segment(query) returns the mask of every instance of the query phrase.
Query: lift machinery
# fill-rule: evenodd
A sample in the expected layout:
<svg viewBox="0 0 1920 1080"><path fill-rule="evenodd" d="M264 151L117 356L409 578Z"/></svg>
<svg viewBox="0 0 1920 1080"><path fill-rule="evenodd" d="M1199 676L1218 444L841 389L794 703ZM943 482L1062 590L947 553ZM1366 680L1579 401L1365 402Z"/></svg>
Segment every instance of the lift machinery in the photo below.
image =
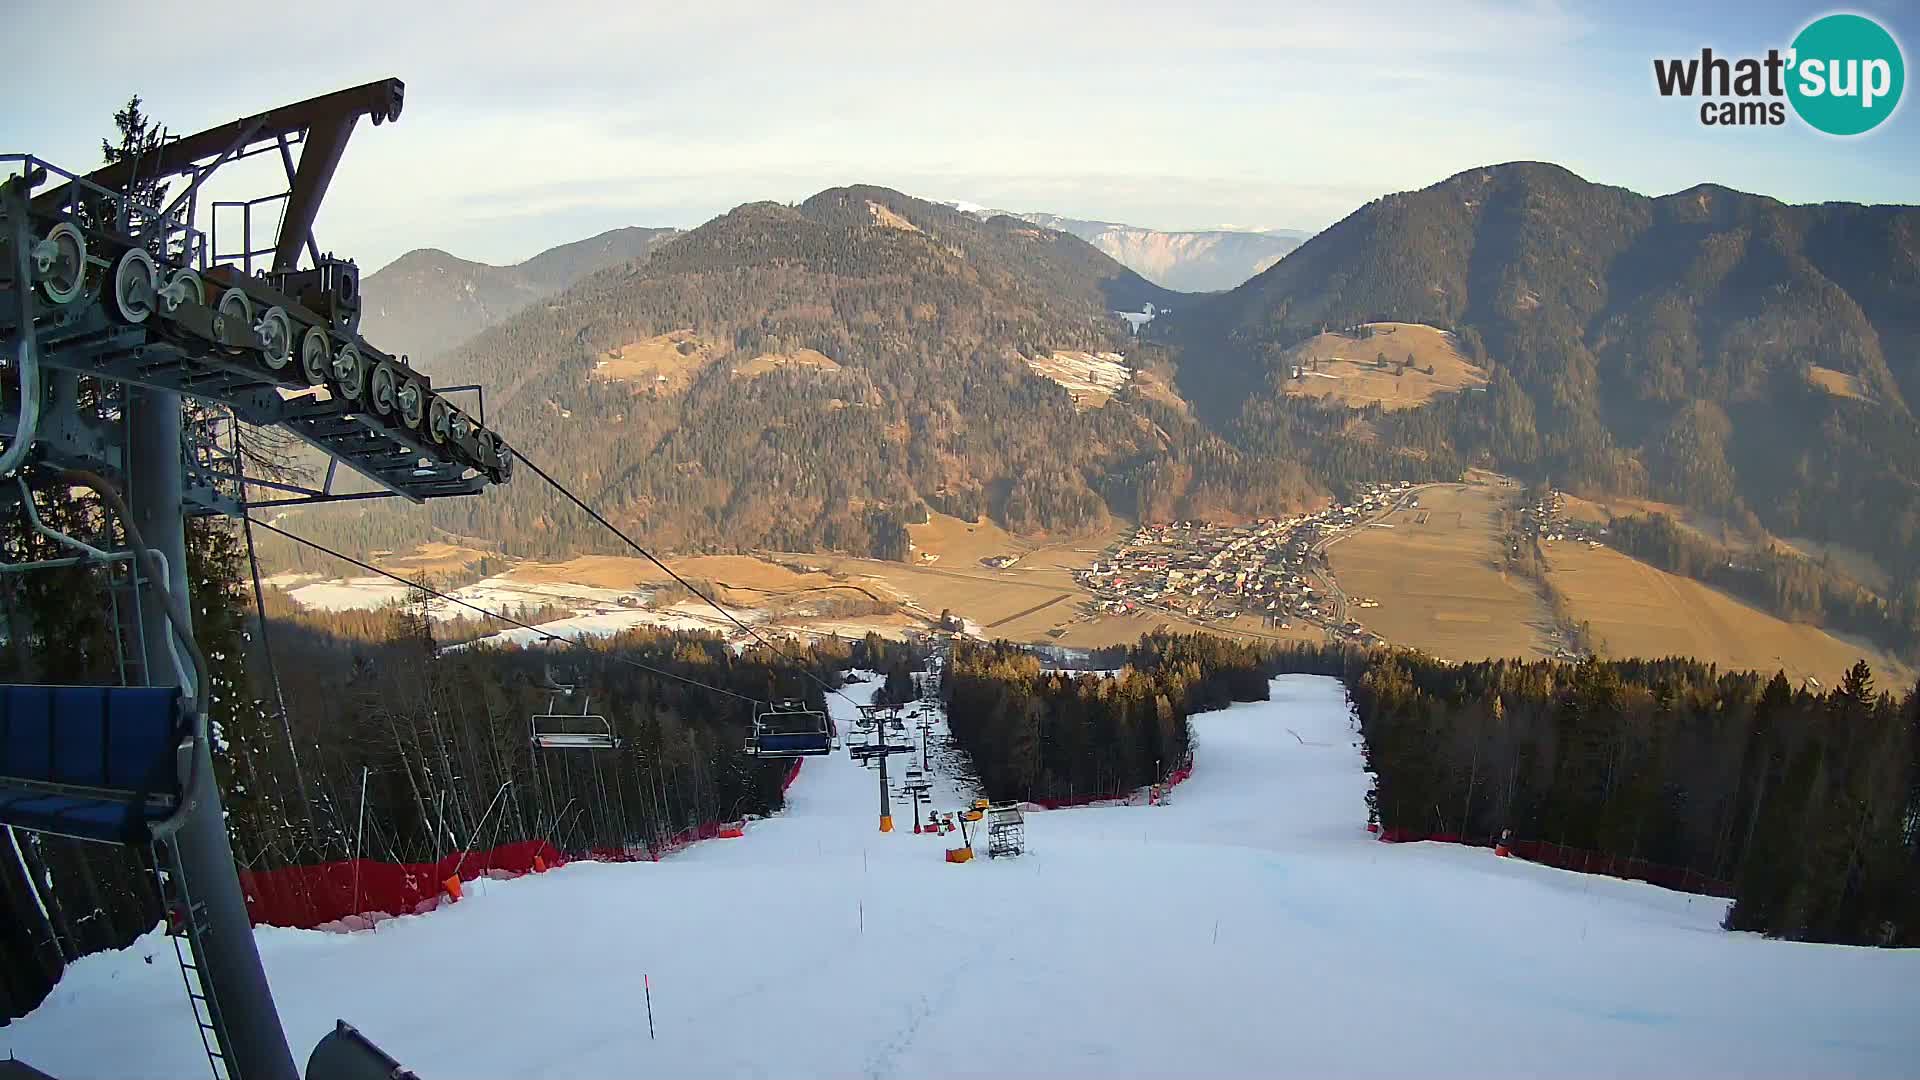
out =
<svg viewBox="0 0 1920 1080"><path fill-rule="evenodd" d="M245 515L249 508L393 497L414 501L475 494L511 478L513 451L450 395L477 387L436 387L424 372L360 335L359 267L320 251L311 228L350 135L363 117L377 126L399 118L405 95L400 79L386 79L239 119L81 175L26 153L0 156L0 508L16 500L31 529L73 554L0 568L4 572L95 564L120 577L134 602L117 607L129 685L109 687L0 686L0 824L149 850L180 930L175 945L213 1074L223 1080L293 1080L298 1074L255 947L213 775L205 664L192 642L184 534L189 514ZM45 525L35 510L29 476L46 486L93 487L128 541L125 551L88 543ZM245 425L283 430L327 456L322 486L246 477L239 437ZM307 1062L311 1080L401 1075L397 1065L344 1023ZM210 202L207 181L224 167L259 154L279 161L286 188L241 202ZM370 480L371 491L340 492L332 482L340 464ZM264 223L277 209L280 221L268 245L254 247L256 211ZM222 222L240 237L229 251L219 244ZM163 206L139 194L178 188ZM183 425L183 397L198 404Z"/></svg>

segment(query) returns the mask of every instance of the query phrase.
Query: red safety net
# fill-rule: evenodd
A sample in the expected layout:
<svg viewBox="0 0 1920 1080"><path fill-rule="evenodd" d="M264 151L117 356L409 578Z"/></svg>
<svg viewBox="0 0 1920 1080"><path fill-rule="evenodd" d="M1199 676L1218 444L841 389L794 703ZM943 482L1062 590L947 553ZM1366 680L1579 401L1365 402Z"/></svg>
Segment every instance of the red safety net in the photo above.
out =
<svg viewBox="0 0 1920 1080"><path fill-rule="evenodd" d="M567 860L547 841L523 841L482 852L456 853L433 863L397 864L368 859L348 860L262 871L241 870L240 877L252 923L312 929L351 916L374 912L400 916L433 909L444 899L443 881L456 876L466 881L485 876L517 876L534 870L536 856L551 868Z"/></svg>
<svg viewBox="0 0 1920 1080"><path fill-rule="evenodd" d="M250 919L254 924L314 929L359 916L416 914L431 910L446 900L444 881L457 876L464 881L482 877L516 877L536 870L536 858L549 869L571 861L546 840L511 843L484 852L456 853L433 863L399 864L362 858L262 871L239 871ZM655 847L592 848L583 858L603 862L655 861L700 841L743 832L742 822L708 822L668 837ZM783 794L797 778L803 759L794 759L780 783ZM360 928L356 923L341 928Z"/></svg>
<svg viewBox="0 0 1920 1080"><path fill-rule="evenodd" d="M1622 857L1538 840L1508 840L1505 844L1513 857L1572 871L1646 882L1678 891L1724 898L1734 897L1733 884L1685 868L1653 863L1643 859ZM1428 834L1402 829L1383 828L1379 834L1380 841L1392 843L1426 841L1491 847L1494 841L1470 841L1451 833Z"/></svg>
<svg viewBox="0 0 1920 1080"><path fill-rule="evenodd" d="M1111 805L1131 805L1150 802L1154 791L1165 792L1183 782L1191 776L1194 766L1191 759L1170 773L1165 782L1125 794L1092 794L1067 798L1038 798L1029 800L1028 805L1048 810L1104 804Z"/></svg>

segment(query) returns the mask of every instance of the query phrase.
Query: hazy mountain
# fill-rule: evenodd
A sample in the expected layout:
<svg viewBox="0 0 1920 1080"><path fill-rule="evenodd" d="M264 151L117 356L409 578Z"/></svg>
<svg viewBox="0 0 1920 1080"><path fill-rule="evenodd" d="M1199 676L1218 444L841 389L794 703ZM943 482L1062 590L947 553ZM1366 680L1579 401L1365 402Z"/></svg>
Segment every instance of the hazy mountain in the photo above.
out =
<svg viewBox="0 0 1920 1080"><path fill-rule="evenodd" d="M1165 231L1111 222L1069 218L1042 212L1013 212L980 208L966 211L984 219L1004 214L1077 236L1146 278L1171 289L1190 292L1229 290L1269 267L1312 234L1296 230L1231 230Z"/></svg>
<svg viewBox="0 0 1920 1080"><path fill-rule="evenodd" d="M1423 190L1376 199L1241 287L1178 312L1172 325L1154 324L1183 344L1182 382L1219 423L1234 423L1248 445L1268 445L1270 428L1296 421L1302 408L1276 401L1277 366L1285 348L1321 329L1378 320L1423 322L1457 330L1467 351L1495 368L1488 389L1371 426L1372 452L1395 445L1422 460L1484 461L1568 486L1651 496L1738 517L1751 514L1779 535L1809 535L1871 546L1891 566L1920 571L1920 429L1910 405L1920 399L1920 208L1845 204L1798 206L1709 185L1655 198L1590 183L1555 165L1519 163L1471 170Z"/></svg>
<svg viewBox="0 0 1920 1080"><path fill-rule="evenodd" d="M1308 491L1296 464L1248 464L1169 403L1128 387L1099 409L1082 406L1028 363L1058 350L1127 354L1130 363L1147 367L1159 350L1136 339L1114 311L1186 306L1192 297L1156 286L1076 237L1005 216L986 221L879 187L828 190L798 205L746 204L662 246L650 258L605 269L495 325L441 360L439 374L488 386L489 415L512 444L648 540L672 548L828 549L906 557L904 521L920 519L922 503L971 519L985 513L1022 532L1067 532L1103 526L1111 509L1138 514L1140 499L1175 499L1200 488L1227 498L1288 506ZM526 473L489 498L436 503L432 520L460 535L499 537L518 550L551 553L604 548L606 536ZM421 522L374 510L341 527L343 542L393 547ZM1157 462L1205 452L1212 456L1167 471Z"/></svg>
<svg viewBox="0 0 1920 1080"><path fill-rule="evenodd" d="M749 203L690 232L645 260L607 268L495 325L441 361L443 377L481 380L506 437L633 528L664 546L850 550L899 557L920 502L967 517L987 513L1015 532L1072 531L1102 525L1110 512L1144 519L1269 513L1376 478L1447 479L1478 463L1576 490L1651 496L1790 535L1866 547L1898 581L1920 575L1920 430L1909 404L1920 399L1920 211L1905 207L1801 206L1708 186L1657 198L1588 183L1559 167L1525 163L1472 170L1426 189L1375 200L1231 292L1203 297L1161 289L1076 236L1008 216L980 217L876 187L832 188L796 206ZM1461 349L1490 375L1485 388L1386 414L1285 395L1283 358L1307 336L1370 321L1422 322L1454 330ZM525 475L501 496L433 507L444 528L552 553L602 542ZM1088 408L1029 364L1059 350L1124 353L1133 379L1100 408ZM1112 312L1149 302L1174 311L1133 338ZM373 512L353 523L355 544L394 542Z"/></svg>
<svg viewBox="0 0 1920 1080"><path fill-rule="evenodd" d="M678 234L674 229L622 228L550 249L513 266L497 266L468 261L437 249L415 249L362 280L363 332L372 343L388 351L406 354L416 363L439 356L474 334L593 271L647 255L655 245Z"/></svg>

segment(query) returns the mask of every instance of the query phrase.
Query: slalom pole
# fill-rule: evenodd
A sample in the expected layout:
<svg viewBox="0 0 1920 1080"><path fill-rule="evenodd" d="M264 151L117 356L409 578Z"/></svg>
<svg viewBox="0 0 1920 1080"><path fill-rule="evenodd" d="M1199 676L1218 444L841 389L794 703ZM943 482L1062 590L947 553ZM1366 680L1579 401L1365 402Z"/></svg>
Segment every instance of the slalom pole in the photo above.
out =
<svg viewBox="0 0 1920 1080"><path fill-rule="evenodd" d="M651 1009L650 976L643 973L643 985L645 992L650 1041L655 1039L653 1015Z"/></svg>

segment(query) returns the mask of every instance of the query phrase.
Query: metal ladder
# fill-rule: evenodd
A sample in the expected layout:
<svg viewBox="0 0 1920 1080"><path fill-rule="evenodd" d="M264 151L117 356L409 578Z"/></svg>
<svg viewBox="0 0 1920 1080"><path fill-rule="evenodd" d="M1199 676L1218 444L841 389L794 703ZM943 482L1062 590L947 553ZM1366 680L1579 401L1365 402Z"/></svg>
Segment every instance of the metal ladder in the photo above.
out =
<svg viewBox="0 0 1920 1080"><path fill-rule="evenodd" d="M163 904L167 933L172 942L193 1013L214 1080L234 1080L225 1054L226 1034L218 1003L201 975L202 942L214 931L205 917L205 906L194 900L186 877L181 871L169 845L156 841L153 845L155 874Z"/></svg>

